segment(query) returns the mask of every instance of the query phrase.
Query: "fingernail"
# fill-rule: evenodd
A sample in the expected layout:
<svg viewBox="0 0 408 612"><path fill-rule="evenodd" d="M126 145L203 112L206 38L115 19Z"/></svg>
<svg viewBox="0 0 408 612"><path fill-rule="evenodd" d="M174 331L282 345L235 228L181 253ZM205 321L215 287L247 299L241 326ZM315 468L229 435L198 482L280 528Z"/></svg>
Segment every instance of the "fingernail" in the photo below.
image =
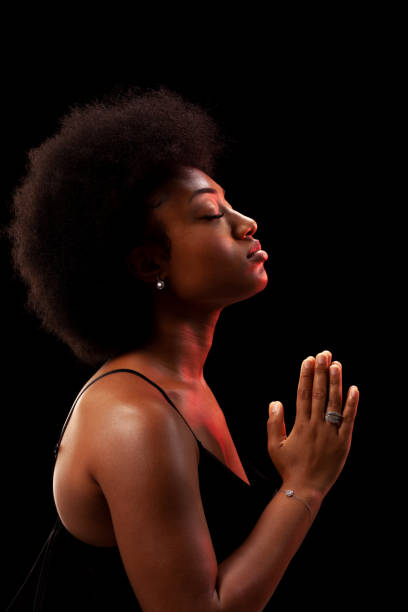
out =
<svg viewBox="0 0 408 612"><path fill-rule="evenodd" d="M306 372L307 371L312 368L312 361L310 357L310 356L304 360L303 363L303 368Z"/></svg>
<svg viewBox="0 0 408 612"><path fill-rule="evenodd" d="M353 386L352 388L351 386L350 395L351 399L356 399L358 391L358 387L357 386Z"/></svg>

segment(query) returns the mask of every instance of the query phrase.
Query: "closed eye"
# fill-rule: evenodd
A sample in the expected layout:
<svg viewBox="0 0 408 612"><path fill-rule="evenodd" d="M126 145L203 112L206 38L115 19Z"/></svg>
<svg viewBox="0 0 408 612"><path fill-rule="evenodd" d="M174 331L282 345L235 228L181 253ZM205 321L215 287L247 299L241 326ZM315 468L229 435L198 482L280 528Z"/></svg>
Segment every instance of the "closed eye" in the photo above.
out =
<svg viewBox="0 0 408 612"><path fill-rule="evenodd" d="M223 214L225 213L223 213L218 215L206 216L202 218L209 219L215 219L220 218L225 215Z"/></svg>

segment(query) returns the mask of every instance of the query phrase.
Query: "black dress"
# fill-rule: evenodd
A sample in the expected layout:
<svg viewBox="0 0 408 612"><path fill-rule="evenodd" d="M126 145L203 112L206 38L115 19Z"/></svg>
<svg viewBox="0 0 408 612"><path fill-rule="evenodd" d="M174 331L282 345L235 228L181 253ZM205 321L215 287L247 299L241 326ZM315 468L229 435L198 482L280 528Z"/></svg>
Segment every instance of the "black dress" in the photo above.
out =
<svg viewBox="0 0 408 612"><path fill-rule="evenodd" d="M55 523L30 572L5 612L83 612L103 611L134 612L142 610L133 591L124 568L118 547L95 547L78 539L67 531L56 512ZM239 477L212 453L203 446L168 396L158 385L139 372L128 369L116 369L101 375L84 387L77 397L67 416L54 452L56 458L62 437L76 403L87 388L101 378L116 372L129 372L144 378L158 389L183 419L196 439L200 453L198 468L201 499L218 564L230 555L247 537L276 490L275 482L259 470L241 453L241 459L251 486Z"/></svg>

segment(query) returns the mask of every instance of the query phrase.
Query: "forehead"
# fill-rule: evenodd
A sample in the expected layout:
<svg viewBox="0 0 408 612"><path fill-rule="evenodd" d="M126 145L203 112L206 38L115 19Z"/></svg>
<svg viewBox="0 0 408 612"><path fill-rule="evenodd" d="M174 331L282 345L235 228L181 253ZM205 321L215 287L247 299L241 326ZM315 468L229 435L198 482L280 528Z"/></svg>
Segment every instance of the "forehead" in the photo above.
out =
<svg viewBox="0 0 408 612"><path fill-rule="evenodd" d="M212 188L220 191L224 191L209 175L197 168L189 167L184 167L179 170L178 174L156 189L153 195L153 200L158 207L160 203L184 200L188 199L195 191L206 188Z"/></svg>
<svg viewBox="0 0 408 612"><path fill-rule="evenodd" d="M184 190L193 192L199 189L208 187L217 189L219 186L211 177L204 172L197 168L186 167L181 171L179 176L174 179L174 186L180 188Z"/></svg>

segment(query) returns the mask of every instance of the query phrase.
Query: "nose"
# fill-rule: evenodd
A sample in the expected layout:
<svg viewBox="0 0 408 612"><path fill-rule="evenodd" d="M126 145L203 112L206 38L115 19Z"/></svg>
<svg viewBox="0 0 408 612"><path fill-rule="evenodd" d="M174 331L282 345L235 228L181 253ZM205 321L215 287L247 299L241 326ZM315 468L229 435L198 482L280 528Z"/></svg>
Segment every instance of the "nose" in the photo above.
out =
<svg viewBox="0 0 408 612"><path fill-rule="evenodd" d="M247 217L246 218L246 223L243 222L244 228L244 237L249 236L251 236L256 233L258 227L256 221Z"/></svg>
<svg viewBox="0 0 408 612"><path fill-rule="evenodd" d="M233 221L231 228L236 237L241 239L248 236L252 236L256 232L258 228L257 224L255 220L237 211L234 211L234 214L230 216Z"/></svg>

